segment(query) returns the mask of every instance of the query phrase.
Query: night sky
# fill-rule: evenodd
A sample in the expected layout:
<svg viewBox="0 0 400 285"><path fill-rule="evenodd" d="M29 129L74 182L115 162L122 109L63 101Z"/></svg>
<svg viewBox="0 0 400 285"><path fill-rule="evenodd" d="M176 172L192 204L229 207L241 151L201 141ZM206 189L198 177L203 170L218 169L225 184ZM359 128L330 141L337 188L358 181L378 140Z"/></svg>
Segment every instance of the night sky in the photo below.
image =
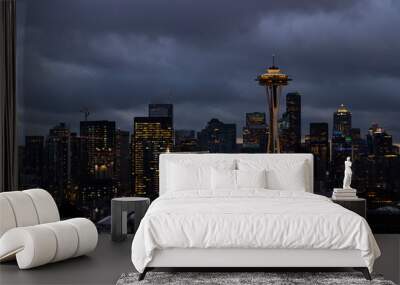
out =
<svg viewBox="0 0 400 285"><path fill-rule="evenodd" d="M400 142L400 1L307 1L249 1L129 0L17 0L18 34L17 50L20 135L46 135L50 127L64 121L76 132L84 115L79 112L85 105L92 111L91 120L115 120L119 128L131 131L133 117L147 115L147 104L152 103L174 103L175 128L202 129L209 119L215 117L225 122L238 124L238 131L243 125L246 112L265 111L266 100L263 89L253 80L271 64L271 55L276 54L278 66L294 79L283 92L298 91L302 94L303 108L302 112L303 136L308 132L309 122L327 121L332 129L332 113L343 102L353 112L353 127L361 127L364 135L372 122L377 122L394 136L394 141Z"/></svg>

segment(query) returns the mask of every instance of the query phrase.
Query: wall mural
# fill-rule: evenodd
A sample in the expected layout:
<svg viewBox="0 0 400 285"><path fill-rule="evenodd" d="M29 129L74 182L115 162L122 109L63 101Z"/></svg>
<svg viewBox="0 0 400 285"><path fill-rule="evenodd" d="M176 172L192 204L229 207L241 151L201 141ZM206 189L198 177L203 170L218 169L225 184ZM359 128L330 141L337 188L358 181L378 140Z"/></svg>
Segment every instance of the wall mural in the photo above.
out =
<svg viewBox="0 0 400 285"><path fill-rule="evenodd" d="M399 57L400 37L395 37L389 27L400 26L400 7L398 2L367 1L361 4L356 1L314 2L301 1L268 3L264 1L236 3L229 1L121 1L89 0L85 1L21 0L18 4L17 78L19 114L19 185L21 189L43 187L53 195L64 217L86 216L97 222L99 227L109 227L110 199L119 196L143 196L155 199L158 195L158 155L164 152L261 153L273 151L314 154L314 192L330 197L334 188L342 187L347 156L352 162L352 188L357 189L357 195L367 199L368 221L375 233L400 233L400 156L399 97L397 93L400 88ZM280 89L266 91L260 84L268 87L272 74L287 76Z"/></svg>

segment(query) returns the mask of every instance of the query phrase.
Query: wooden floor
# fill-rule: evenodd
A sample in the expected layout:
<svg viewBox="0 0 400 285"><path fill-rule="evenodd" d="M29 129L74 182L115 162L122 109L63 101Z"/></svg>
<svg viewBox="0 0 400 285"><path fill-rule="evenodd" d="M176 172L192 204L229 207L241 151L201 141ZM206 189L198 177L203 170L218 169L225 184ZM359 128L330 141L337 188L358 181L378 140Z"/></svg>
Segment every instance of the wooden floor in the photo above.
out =
<svg viewBox="0 0 400 285"><path fill-rule="evenodd" d="M131 262L130 255L132 237L121 243L112 242L109 234L99 234L99 242L96 250L87 256L84 256L27 270L19 270L16 262L0 263L0 285L29 284L115 284L122 273L135 271Z"/></svg>

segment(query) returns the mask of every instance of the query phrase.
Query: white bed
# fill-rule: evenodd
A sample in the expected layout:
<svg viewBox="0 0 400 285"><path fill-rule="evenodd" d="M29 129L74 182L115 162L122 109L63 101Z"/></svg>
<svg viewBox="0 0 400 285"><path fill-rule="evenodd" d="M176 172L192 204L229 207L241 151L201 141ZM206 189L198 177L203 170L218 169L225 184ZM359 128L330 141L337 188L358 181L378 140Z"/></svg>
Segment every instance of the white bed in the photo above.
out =
<svg viewBox="0 0 400 285"><path fill-rule="evenodd" d="M175 154L160 155L160 197L153 202L141 223L132 243L132 262L143 278L147 270L157 267L243 267L348 267L361 268L367 279L372 269L374 261L381 254L367 223L362 217L331 202L328 198L313 194L313 157L309 154ZM260 176L256 176L260 169L265 170L267 184L263 188L251 187ZM229 180L230 172L235 174L235 187L223 180ZM208 179L218 180L217 175L223 179L208 188ZM192 178L187 169L196 168L201 169ZM212 175L206 171L210 166L213 170ZM238 188L240 183L246 187Z"/></svg>

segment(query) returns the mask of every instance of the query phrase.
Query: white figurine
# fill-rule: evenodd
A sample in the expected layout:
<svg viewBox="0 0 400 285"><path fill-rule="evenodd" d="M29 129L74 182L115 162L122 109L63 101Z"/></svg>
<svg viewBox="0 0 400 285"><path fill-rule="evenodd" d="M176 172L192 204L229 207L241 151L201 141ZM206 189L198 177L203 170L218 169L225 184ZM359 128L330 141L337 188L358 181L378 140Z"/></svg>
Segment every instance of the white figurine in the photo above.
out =
<svg viewBox="0 0 400 285"><path fill-rule="evenodd" d="M343 184L343 189L353 189L351 188L352 172L352 168L351 170L352 162L350 161L350 157L347 157L346 161L345 162L345 168Z"/></svg>

